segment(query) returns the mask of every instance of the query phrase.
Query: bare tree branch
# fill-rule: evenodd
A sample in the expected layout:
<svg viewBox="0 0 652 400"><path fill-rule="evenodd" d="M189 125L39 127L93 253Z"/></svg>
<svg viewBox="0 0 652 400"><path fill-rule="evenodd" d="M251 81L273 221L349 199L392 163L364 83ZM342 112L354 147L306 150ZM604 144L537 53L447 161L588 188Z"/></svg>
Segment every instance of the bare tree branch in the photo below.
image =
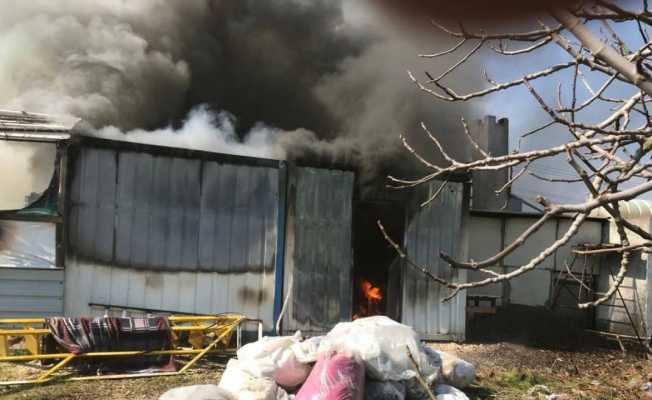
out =
<svg viewBox="0 0 652 400"><path fill-rule="evenodd" d="M472 282L458 282L435 276L426 268L410 261L410 257L389 237L379 222L384 237L407 263L450 290L446 300L469 288L480 287L509 280L531 271L569 242L598 208L605 210L617 232L617 242L603 248L574 251L584 256L609 253L621 255L620 265L611 285L604 293L595 293L591 301L577 304L581 308L602 304L615 294L627 273L635 251L652 251L652 233L624 217L620 210L621 204L652 190L652 115L647 104L652 97L652 41L647 29L652 25L652 13L646 0L641 0L643 6L634 11L608 0L594 0L590 6L580 5L573 8L554 8L547 12L560 24L553 29L538 19L539 29L522 32L506 32L488 33L482 30L468 30L462 22L455 30L432 21L435 27L458 41L449 49L421 56L428 59L455 57L449 67L435 77L426 71L427 80L420 81L408 70L408 75L418 89L430 95L436 101L465 102L521 87L525 87L551 120L521 134L516 149L510 154L491 154L474 140L466 121L462 118L462 130L474 150L471 160L455 159L424 123L420 126L447 164L435 165L426 159L420 149L415 149L402 137L404 148L430 171L417 178L407 179L390 176L390 181L397 187L414 187L436 180L444 180L421 206L426 206L436 199L448 182L447 177L468 174L477 171L510 171L510 177L495 192L505 192L527 174L545 183L583 185L588 194L584 201L562 204L538 195L535 201L542 206L541 216L499 251L483 260L459 261L441 251L440 256L451 268L479 271L489 276ZM481 49L489 47L498 57L527 56L548 46L557 46L571 59L548 62L540 59L538 71L523 74L520 78L502 82L492 79L483 67L481 73L488 85L462 93L443 81L454 77L471 59L485 56ZM487 268L498 264L531 239L548 221L562 216L573 220L562 236L546 244L544 249L511 272L498 273ZM539 160L558 161L563 153L574 177L547 177L528 169ZM523 151L520 146L523 140L535 134L543 135L555 129L562 129L570 134L565 142ZM624 34L619 24L626 24L638 30L639 42ZM545 97L552 90L538 91L536 88L557 86L555 107ZM602 27L599 34L593 32L585 22L596 19ZM644 242L629 243L628 232L643 238ZM467 52L456 54L466 43L475 43ZM569 276L579 280L566 265ZM582 280L581 287L590 290ZM572 76L564 72L572 68ZM520 169L512 176L512 168Z"/></svg>

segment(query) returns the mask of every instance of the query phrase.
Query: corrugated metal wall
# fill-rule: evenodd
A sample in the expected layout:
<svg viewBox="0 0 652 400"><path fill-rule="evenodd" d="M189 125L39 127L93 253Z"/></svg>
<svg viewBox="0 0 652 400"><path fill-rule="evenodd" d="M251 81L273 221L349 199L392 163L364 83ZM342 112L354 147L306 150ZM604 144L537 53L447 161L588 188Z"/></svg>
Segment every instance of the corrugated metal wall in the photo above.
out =
<svg viewBox="0 0 652 400"><path fill-rule="evenodd" d="M292 291L284 330L291 331L299 329L305 332L325 332L332 328L337 322L351 320L352 286L352 207L354 176L352 172L310 168L296 168L290 173L288 201L288 219L286 239L286 256L285 285L287 291L292 280Z"/></svg>
<svg viewBox="0 0 652 400"><path fill-rule="evenodd" d="M64 277L64 271L59 269L15 268L0 268L0 318L23 317L58 316L63 315Z"/></svg>
<svg viewBox="0 0 652 400"><path fill-rule="evenodd" d="M429 269L434 275L450 280L462 282L466 281L466 271L453 271L439 256L440 251L463 257L465 253L463 220L464 188L462 183L449 183L435 201L422 208L419 204L429 197L423 196L415 196L408 217L405 243L407 254L413 261ZM407 265L404 268L402 317L403 323L410 325L425 338L436 340L464 340L466 311L466 298L463 294L445 303L441 301L448 293L447 289L429 279L419 271ZM430 184L429 195L439 188L438 181Z"/></svg>
<svg viewBox="0 0 652 400"><path fill-rule="evenodd" d="M89 314L88 303L97 303L203 313L242 312L253 318L261 318L271 327L274 292L274 266L276 250L279 179L277 162L267 166L239 164L212 158L192 158L159 153L151 148L147 151L133 151L112 147L82 145L74 163L71 184L68 232L70 246L66 264L66 313L70 315Z"/></svg>
<svg viewBox="0 0 652 400"><path fill-rule="evenodd" d="M437 276L462 282L466 281L466 271L453 271L439 256L440 251L453 255L464 257L465 252L463 218L464 188L462 183L449 183L435 201L422 208L419 204L427 199L426 195L431 194L439 187L439 183L434 182L423 196L415 196L408 218L405 243L407 255L418 264L428 268L430 272ZM408 265L404 266L403 285L402 322L411 326L425 338L435 340L464 340L465 330L465 317L466 297L462 294L447 302L441 302L449 291Z"/></svg>

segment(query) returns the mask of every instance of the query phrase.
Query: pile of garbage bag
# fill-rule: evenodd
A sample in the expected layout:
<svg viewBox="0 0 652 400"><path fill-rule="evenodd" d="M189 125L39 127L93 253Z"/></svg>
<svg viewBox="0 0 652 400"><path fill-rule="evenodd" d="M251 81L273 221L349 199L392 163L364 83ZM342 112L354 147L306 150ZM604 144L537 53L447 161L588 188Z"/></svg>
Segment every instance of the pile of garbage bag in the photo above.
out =
<svg viewBox="0 0 652 400"><path fill-rule="evenodd" d="M475 368L471 364L452 355L431 348L421 343L417 334L411 327L401 324L383 316L375 316L337 324L328 334L303 340L300 331L293 336L277 337L265 337L256 342L245 345L237 351L237 357L229 361L218 385L201 385L172 389L161 396L159 400L364 400L370 399L403 400L462 400L469 399L461 390L475 381Z"/></svg>

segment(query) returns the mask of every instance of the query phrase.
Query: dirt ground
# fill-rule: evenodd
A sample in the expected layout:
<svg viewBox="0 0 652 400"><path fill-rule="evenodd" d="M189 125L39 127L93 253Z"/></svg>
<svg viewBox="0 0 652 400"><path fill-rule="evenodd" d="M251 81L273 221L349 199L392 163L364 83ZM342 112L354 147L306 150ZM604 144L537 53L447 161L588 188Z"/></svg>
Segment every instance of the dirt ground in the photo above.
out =
<svg viewBox="0 0 652 400"><path fill-rule="evenodd" d="M531 392L536 385L544 385L554 393L560 395L559 399L605 400L610 399L635 399L648 398L641 388L652 371L652 362L647 360L641 353L633 351L623 354L620 350L595 348L585 351L564 351L531 347L510 343L502 342L490 344L432 344L437 348L454 353L476 365L478 369L478 382L466 391L472 400L493 399L515 400L544 398ZM217 382L223 370L223 361L206 362L186 376L78 382L56 382L41 386L0 388L0 398L9 400L26 399L49 400L97 400L101 399L122 400L153 400L170 388L185 385ZM0 380L25 379L42 371L35 366L0 364Z"/></svg>
<svg viewBox="0 0 652 400"><path fill-rule="evenodd" d="M589 350L569 351L536 348L523 345L502 342L493 344L436 344L432 346L452 353L476 365L478 376L476 384L465 391L471 399L502 399L506 400L547 398L536 394L544 391L542 385L550 389L550 394L558 394L560 399L596 400L619 399L636 399L647 398L641 388L648 380L648 374L652 373L652 364L640 351L630 351L625 354L621 351L603 348L593 348Z"/></svg>

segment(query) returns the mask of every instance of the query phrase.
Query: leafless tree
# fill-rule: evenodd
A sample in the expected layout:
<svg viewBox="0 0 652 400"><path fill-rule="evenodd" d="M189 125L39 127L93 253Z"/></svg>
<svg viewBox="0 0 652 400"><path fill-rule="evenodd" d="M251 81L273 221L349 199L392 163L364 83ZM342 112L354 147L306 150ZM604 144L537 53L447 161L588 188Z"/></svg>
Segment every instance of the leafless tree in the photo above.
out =
<svg viewBox="0 0 652 400"><path fill-rule="evenodd" d="M541 196L536 199L543 209L541 217L498 253L484 260L460 261L442 253L441 257L453 268L482 271L487 278L467 283L447 281L428 273L427 269L408 260L411 264L450 289L448 300L464 289L488 285L512 279L531 271L553 254L576 234L592 211L602 207L610 214L617 228L619 243L616 247L601 250L621 253L620 267L609 290L590 302L579 304L580 309L601 304L612 296L627 274L632 253L652 244L652 234L622 217L619 202L632 199L652 189L652 122L648 103L652 98L652 38L648 31L652 25L652 14L645 0L635 8L624 8L608 0L596 0L564 8L555 8L533 21L536 25L531 31L491 33L470 28L463 23L450 27L433 20L432 25L457 41L453 47L436 53L421 55L426 58L440 58L460 54L448 69L436 76L426 73L424 79L419 79L410 71L409 76L418 88L439 101L452 102L466 102L518 87L525 87L550 119L544 125L523 133L524 137L548 131L552 127L567 130L569 139L561 144L530 151L517 150L507 155L493 156L481 148L472 138L466 123L462 118L461 126L478 155L471 160L454 159L425 124L421 126L446 161L446 165L434 165L402 136L404 147L431 172L417 179L405 179L389 176L393 186L401 188L415 187L436 180L446 182L447 176L480 171L508 169L514 171L506 185L498 190L505 191L526 174L547 182L560 180L539 175L529 170L532 164L541 160L563 157L578 177L565 182L581 182L587 189L588 199L578 204L557 204ZM477 57L482 49L490 49L502 57L529 56L547 46L557 46L569 55L567 61L542 65L541 69L511 81L497 82L484 73L486 87L463 94L447 83L471 57ZM549 220L562 215L571 217L572 223L563 234L525 264L510 272L499 273L490 269L526 242ZM551 105L535 87L552 80L558 81L556 101ZM648 242L634 246L628 239L628 231L637 234ZM401 257L407 258L400 248L385 232L379 223L388 241L394 246ZM595 113L601 113L600 122L595 122Z"/></svg>

